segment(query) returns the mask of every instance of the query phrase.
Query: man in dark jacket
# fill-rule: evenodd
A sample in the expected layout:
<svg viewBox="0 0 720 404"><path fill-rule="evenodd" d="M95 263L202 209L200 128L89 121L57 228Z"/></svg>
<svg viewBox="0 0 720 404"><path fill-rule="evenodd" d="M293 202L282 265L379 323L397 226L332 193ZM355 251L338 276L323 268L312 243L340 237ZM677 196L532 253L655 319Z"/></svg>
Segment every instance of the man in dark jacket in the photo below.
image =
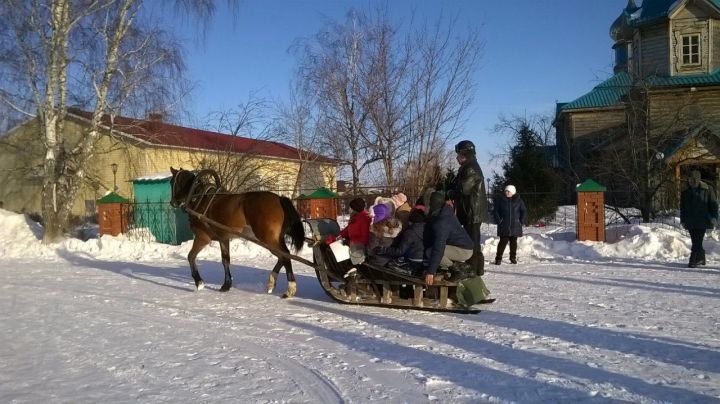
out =
<svg viewBox="0 0 720 404"><path fill-rule="evenodd" d="M426 255L429 261L426 273L426 283L432 286L434 276L439 268L448 268L455 262L466 262L473 254L473 242L460 224L451 207L446 204L444 192L435 192L430 195L429 214L425 227L424 242L426 249Z"/></svg>
<svg viewBox="0 0 720 404"><path fill-rule="evenodd" d="M522 236L522 226L526 217L526 207L523 201L516 192L516 188L512 185L505 186L504 196L497 198L494 203L494 209L493 211L497 225L497 234L500 239L497 249L495 261L495 265L500 265L505 248L509 242L510 246L510 262L517 265L517 238Z"/></svg>
<svg viewBox="0 0 720 404"><path fill-rule="evenodd" d="M472 258L472 265L476 270L478 275L484 275L484 258L481 247L480 228L486 214L487 205L483 173L477 161L474 144L468 140L464 140L455 145L455 150L460 168L449 193L449 198L453 199L457 218L472 240L474 253Z"/></svg>
<svg viewBox="0 0 720 404"><path fill-rule="evenodd" d="M398 242L389 247L380 247L379 252L380 254L395 258L403 257L411 262L422 263L424 256L424 245L423 241L425 221L425 213L421 210L416 208L409 212L408 224L402 231L397 238Z"/></svg>
<svg viewBox="0 0 720 404"><path fill-rule="evenodd" d="M414 273L421 273L424 259L424 251L425 249L423 240L426 217L424 211L415 207L409 213L408 222L391 246L387 247L377 247L375 253L396 259L400 259L408 264L409 269Z"/></svg>
<svg viewBox="0 0 720 404"><path fill-rule="evenodd" d="M717 226L718 214L718 206L715 191L708 185L701 180L701 173L698 171L692 171L688 183L688 187L681 193L681 203L680 207L681 223L685 229L687 229L690 235L692 244L690 257L688 266L693 268L698 265L706 265L705 252L702 245L706 230Z"/></svg>

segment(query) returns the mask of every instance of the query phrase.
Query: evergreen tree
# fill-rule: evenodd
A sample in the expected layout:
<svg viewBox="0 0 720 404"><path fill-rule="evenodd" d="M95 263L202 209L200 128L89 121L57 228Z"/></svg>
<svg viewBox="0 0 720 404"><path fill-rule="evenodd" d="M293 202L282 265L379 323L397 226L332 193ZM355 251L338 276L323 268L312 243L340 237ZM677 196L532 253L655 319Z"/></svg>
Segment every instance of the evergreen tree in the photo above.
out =
<svg viewBox="0 0 720 404"><path fill-rule="evenodd" d="M528 207L527 223L533 223L551 216L557 211L557 188L558 179L556 174L552 169L541 138L527 123L522 122L514 133L514 143L510 148L509 159L503 163L503 175L494 177L493 194L499 195L507 184L513 184Z"/></svg>

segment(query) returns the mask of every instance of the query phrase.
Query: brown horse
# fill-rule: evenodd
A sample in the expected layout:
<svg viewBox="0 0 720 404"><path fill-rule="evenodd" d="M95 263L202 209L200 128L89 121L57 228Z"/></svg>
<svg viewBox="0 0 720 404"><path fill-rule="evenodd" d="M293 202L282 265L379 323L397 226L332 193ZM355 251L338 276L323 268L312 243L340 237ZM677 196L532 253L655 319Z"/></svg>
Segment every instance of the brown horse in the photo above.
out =
<svg viewBox="0 0 720 404"><path fill-rule="evenodd" d="M296 292L296 284L291 261L287 256L289 250L285 242L285 235L290 236L295 251L299 250L304 242L304 231L301 219L290 199L265 191L240 193L240 194L227 193L209 183L203 183L196 173L182 169L176 170L171 167L172 177L171 205L175 207L184 207L199 213L210 219L246 236L253 237L265 244L278 259L267 282L268 293L272 293L281 267L285 266L288 283L288 288L283 297L293 297ZM222 263L225 271L224 283L219 291L228 291L232 285L232 277L230 271L229 239L240 237L226 229L218 228L190 214L190 226L195 236L193 244L188 256L191 271L197 290L203 289L204 283L198 271L195 260L199 252L214 239L220 243ZM275 251L285 252L284 256ZM215 174L216 182L220 181Z"/></svg>

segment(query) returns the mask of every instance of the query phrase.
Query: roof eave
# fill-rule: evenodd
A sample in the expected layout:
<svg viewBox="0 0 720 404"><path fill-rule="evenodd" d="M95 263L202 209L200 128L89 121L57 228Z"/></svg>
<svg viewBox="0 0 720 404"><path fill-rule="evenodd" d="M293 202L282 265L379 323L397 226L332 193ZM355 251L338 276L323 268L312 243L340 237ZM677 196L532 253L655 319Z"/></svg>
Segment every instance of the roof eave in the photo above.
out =
<svg viewBox="0 0 720 404"><path fill-rule="evenodd" d="M625 108L624 104L620 104L618 105L609 106L601 107L592 107L576 108L564 109L560 110L559 115L568 112L595 112L599 111L618 110L624 110Z"/></svg>

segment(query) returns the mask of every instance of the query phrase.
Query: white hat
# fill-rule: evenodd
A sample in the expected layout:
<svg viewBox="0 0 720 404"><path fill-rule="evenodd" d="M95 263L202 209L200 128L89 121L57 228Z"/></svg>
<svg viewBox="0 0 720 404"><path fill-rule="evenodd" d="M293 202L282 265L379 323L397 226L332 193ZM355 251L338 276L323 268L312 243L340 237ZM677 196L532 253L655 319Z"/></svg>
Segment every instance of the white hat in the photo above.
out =
<svg viewBox="0 0 720 404"><path fill-rule="evenodd" d="M514 185L507 185L504 190L506 192L510 192L511 196L516 194L516 189Z"/></svg>

